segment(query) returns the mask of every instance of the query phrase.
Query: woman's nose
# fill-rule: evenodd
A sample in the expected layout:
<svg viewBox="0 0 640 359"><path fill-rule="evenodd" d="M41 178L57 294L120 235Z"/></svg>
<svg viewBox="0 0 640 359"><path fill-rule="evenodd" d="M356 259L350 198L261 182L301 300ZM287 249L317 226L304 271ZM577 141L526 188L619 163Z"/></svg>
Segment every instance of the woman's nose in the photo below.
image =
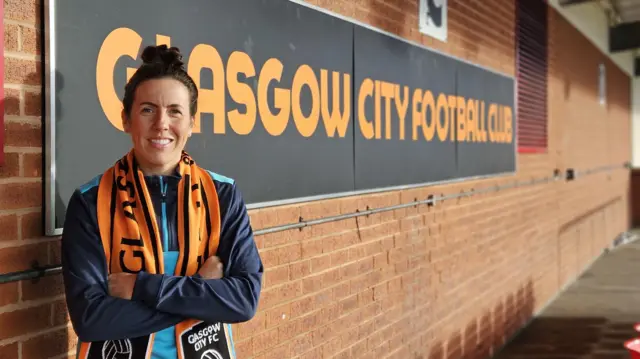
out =
<svg viewBox="0 0 640 359"><path fill-rule="evenodd" d="M162 112L158 112L154 122L154 127L158 129L166 129L168 126L169 121L169 117L166 113Z"/></svg>

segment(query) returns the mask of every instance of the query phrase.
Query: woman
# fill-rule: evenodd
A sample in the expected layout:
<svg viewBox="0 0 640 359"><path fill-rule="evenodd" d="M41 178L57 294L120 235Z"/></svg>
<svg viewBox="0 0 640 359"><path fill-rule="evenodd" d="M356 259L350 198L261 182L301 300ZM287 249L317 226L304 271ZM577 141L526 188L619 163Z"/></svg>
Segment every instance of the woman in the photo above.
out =
<svg viewBox="0 0 640 359"><path fill-rule="evenodd" d="M191 359L234 357L229 323L248 321L254 316L259 299L263 269L242 196L232 180L200 168L183 149L192 132L198 99L197 87L186 72L179 50L164 46L146 47L142 55L143 63L125 87L122 116L124 130L132 137L133 148L110 168L74 192L68 205L62 241L62 262L67 304L73 326L79 338L79 359L122 359L172 358Z"/></svg>

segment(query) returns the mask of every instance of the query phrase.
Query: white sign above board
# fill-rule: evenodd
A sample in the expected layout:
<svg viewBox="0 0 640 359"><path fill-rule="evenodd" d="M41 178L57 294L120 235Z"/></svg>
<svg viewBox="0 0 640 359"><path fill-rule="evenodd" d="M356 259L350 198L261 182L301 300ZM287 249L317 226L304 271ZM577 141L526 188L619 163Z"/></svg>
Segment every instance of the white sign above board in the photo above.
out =
<svg viewBox="0 0 640 359"><path fill-rule="evenodd" d="M447 0L420 0L419 17L419 31L424 34L442 41L447 41Z"/></svg>

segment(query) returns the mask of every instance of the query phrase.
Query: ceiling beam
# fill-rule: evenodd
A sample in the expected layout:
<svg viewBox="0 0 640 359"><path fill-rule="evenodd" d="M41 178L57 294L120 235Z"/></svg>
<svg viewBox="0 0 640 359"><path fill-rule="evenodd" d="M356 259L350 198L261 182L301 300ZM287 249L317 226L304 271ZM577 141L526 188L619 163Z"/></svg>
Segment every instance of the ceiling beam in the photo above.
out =
<svg viewBox="0 0 640 359"><path fill-rule="evenodd" d="M620 52L640 48L640 22L634 22L632 23L624 23L613 26L609 28L609 48L610 52Z"/></svg>
<svg viewBox="0 0 640 359"><path fill-rule="evenodd" d="M559 4L562 6L574 5L579 4L586 3L594 1L595 0L559 0Z"/></svg>

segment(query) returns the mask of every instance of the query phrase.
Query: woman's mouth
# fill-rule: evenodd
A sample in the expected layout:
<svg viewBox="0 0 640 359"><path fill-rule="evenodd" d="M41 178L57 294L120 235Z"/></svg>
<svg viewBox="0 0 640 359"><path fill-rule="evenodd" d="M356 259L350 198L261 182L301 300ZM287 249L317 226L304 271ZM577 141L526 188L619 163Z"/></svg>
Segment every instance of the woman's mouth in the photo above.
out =
<svg viewBox="0 0 640 359"><path fill-rule="evenodd" d="M160 139L151 139L150 142L153 148L162 149L167 147L173 140L171 139L166 138L162 138Z"/></svg>

